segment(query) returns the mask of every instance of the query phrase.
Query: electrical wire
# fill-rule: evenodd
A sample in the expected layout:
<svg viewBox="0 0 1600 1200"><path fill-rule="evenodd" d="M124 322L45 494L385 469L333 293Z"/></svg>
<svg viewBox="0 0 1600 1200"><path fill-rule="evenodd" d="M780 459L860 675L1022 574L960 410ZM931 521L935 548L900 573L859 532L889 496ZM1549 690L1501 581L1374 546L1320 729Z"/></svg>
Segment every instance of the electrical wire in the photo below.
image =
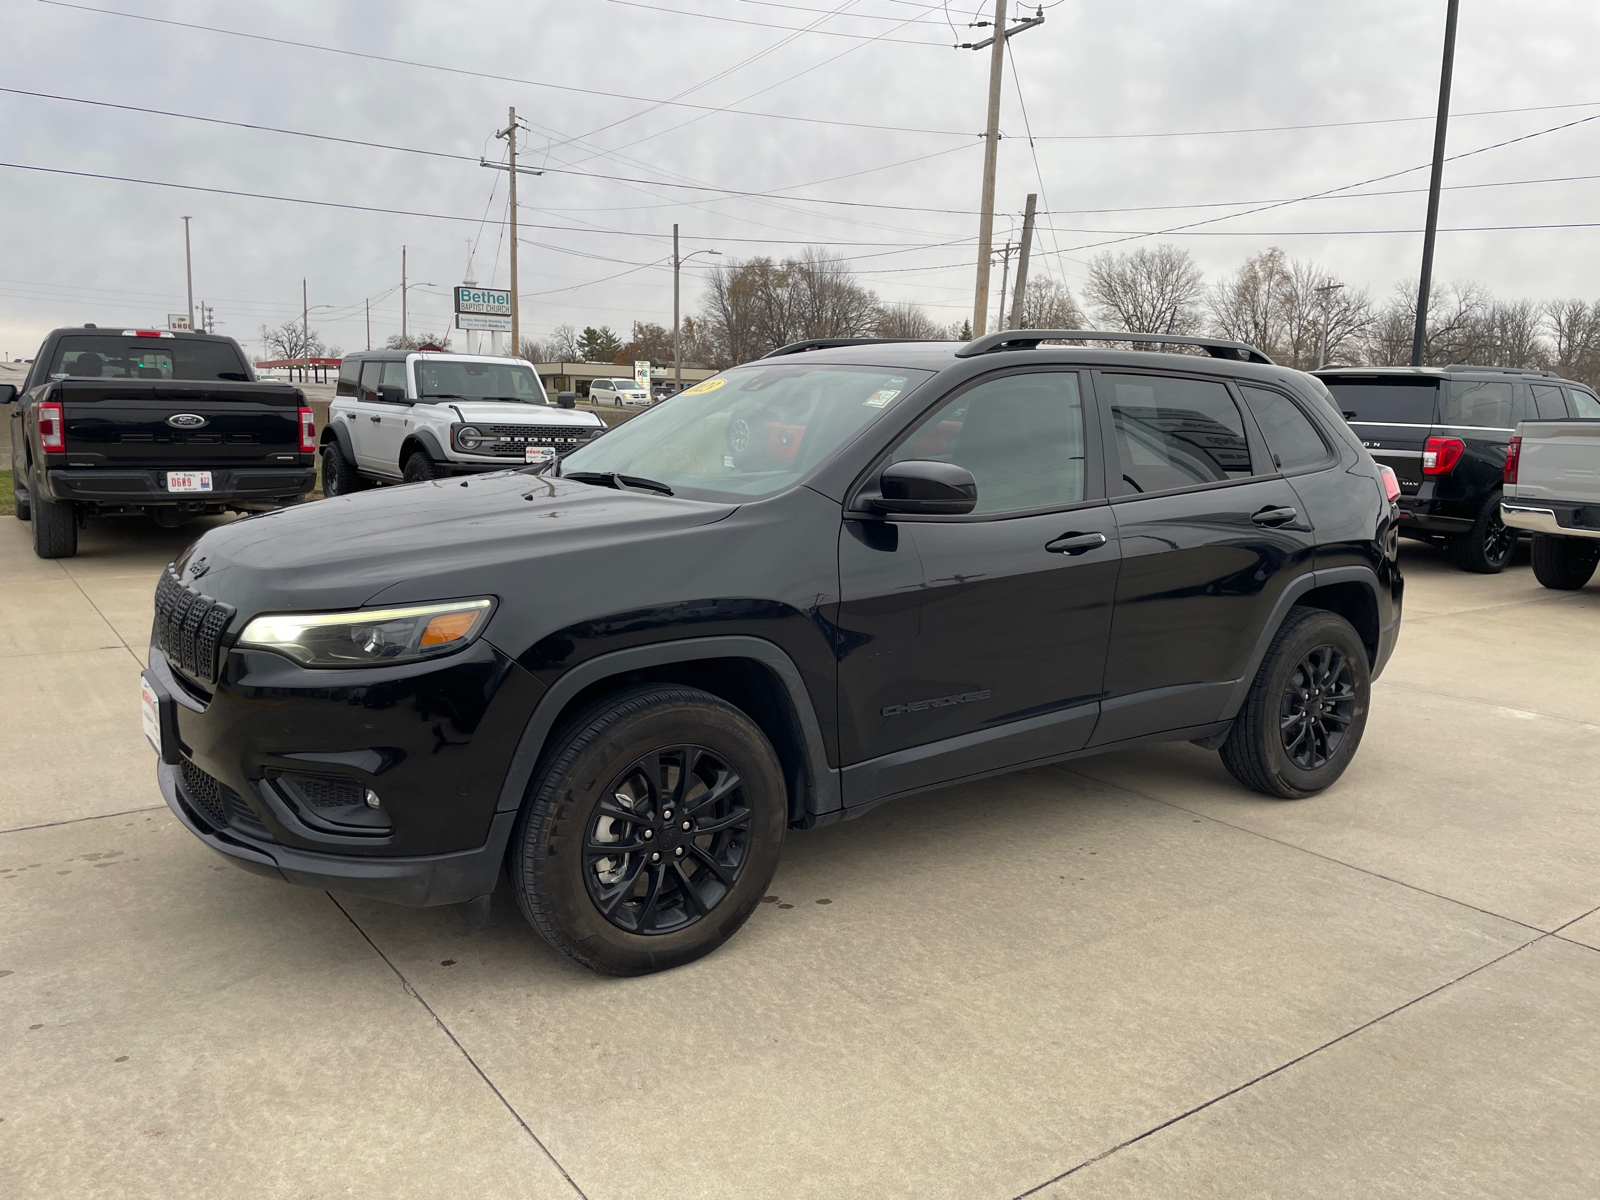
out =
<svg viewBox="0 0 1600 1200"><path fill-rule="evenodd" d="M899 44L947 48L944 43L894 38L879 39L868 35L839 31L796 27L672 8L643 3L638 0L609 0L609 2L625 6L682 16L713 20L721 22L783 30L796 33L811 33L829 36L878 40ZM901 24L914 23L914 19ZM841 15L829 12L828 16Z"/></svg>

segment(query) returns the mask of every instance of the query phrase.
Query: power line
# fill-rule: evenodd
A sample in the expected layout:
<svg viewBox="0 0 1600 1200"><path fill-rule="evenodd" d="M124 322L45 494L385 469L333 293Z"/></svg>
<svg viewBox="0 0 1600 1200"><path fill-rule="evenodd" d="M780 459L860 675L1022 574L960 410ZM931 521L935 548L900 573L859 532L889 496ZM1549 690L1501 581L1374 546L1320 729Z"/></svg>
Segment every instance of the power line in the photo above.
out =
<svg viewBox="0 0 1600 1200"><path fill-rule="evenodd" d="M948 48L944 43L893 38L876 38L872 36L841 31L796 27L672 8L642 3L637 0L610 0L611 3L670 14L744 25L783 30L796 33L811 33L831 36L883 41L909 45ZM908 25L917 19L901 22ZM843 14L828 13L829 17ZM819 12L826 10L805 10Z"/></svg>
<svg viewBox="0 0 1600 1200"><path fill-rule="evenodd" d="M898 17L881 14L855 13L839 14L853 19L897 22L901 24L921 24L940 25L942 22L917 18L906 21ZM775 2L777 0L741 0L742 3L748 3L766 7L772 7L810 13L824 13L830 11L815 8Z"/></svg>

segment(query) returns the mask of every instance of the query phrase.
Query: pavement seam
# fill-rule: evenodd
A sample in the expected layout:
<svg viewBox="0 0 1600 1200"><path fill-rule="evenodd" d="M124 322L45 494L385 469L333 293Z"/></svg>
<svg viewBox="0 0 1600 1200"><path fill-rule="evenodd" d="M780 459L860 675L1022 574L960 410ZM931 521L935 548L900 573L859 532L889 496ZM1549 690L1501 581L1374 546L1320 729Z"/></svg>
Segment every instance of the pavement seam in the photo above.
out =
<svg viewBox="0 0 1600 1200"><path fill-rule="evenodd" d="M393 962L331 893L324 893L399 980L405 992L420 1004L501 1103L566 1180L580 1198L588 1200L586 1194L504 1094L476 1061L446 1024Z"/></svg>
<svg viewBox="0 0 1600 1200"><path fill-rule="evenodd" d="M1498 702L1481 697L1469 696L1394 680L1379 680L1386 687L1392 687L1455 700L1523 713L1593 729L1600 729L1600 725L1574 717L1525 708L1518 705Z"/></svg>
<svg viewBox="0 0 1600 1200"><path fill-rule="evenodd" d="M1507 601L1447 612L1439 612L1425 613L1409 617L1408 621L1417 622L1444 619L1532 605L1567 602L1574 602L1578 597L1577 593L1537 596L1521 600Z"/></svg>
<svg viewBox="0 0 1600 1200"><path fill-rule="evenodd" d="M137 654L84 588L79 580L68 571L67 577L106 625L116 638L118 643L134 658L136 665L143 669L144 665L139 659Z"/></svg>
<svg viewBox="0 0 1600 1200"><path fill-rule="evenodd" d="M1213 815L1097 777L1061 764L1058 769L1078 776L1172 808L1176 810L1317 858L1322 860L1473 911L1496 918L1540 934L1549 934L1555 932L1469 903L1454 897L1442 894L1373 870L1222 819Z"/></svg>
<svg viewBox="0 0 1600 1200"><path fill-rule="evenodd" d="M167 806L162 804L105 814L98 814L58 821L0 830L0 835L63 826L70 824L157 811L166 811Z"/></svg>
<svg viewBox="0 0 1600 1200"><path fill-rule="evenodd" d="M1284 1071L1410 1008L1554 935L1542 934L1361 1024L1316 1047L1128 1139L1017 1195L1013 1200L1024 1200L1072 1175L1187 1119Z"/></svg>

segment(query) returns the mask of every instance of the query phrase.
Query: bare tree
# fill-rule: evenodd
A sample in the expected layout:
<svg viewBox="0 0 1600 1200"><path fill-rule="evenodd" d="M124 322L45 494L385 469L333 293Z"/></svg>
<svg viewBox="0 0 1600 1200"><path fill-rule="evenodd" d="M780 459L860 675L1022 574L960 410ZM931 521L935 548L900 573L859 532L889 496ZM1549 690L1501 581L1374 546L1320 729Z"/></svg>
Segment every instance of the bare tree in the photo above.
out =
<svg viewBox="0 0 1600 1200"><path fill-rule="evenodd" d="M1552 343L1552 367L1564 377L1583 382L1592 387L1600 385L1600 302L1593 304L1577 299L1549 301L1544 307L1544 315Z"/></svg>
<svg viewBox="0 0 1600 1200"><path fill-rule="evenodd" d="M579 334L572 324L562 324L555 329L546 343L545 348L550 357L545 361L558 362L583 362Z"/></svg>
<svg viewBox="0 0 1600 1200"><path fill-rule="evenodd" d="M519 352L519 357L535 363L555 361L547 357L548 350L545 344L536 339L524 337L521 341Z"/></svg>
<svg viewBox="0 0 1600 1200"><path fill-rule="evenodd" d="M785 282L791 297L790 310L794 317L799 338L854 337L870 335L878 317L879 307L875 293L856 283L842 256L814 247L807 247L800 258L784 262Z"/></svg>
<svg viewBox="0 0 1600 1200"><path fill-rule="evenodd" d="M1491 302L1478 321L1474 349L1482 365L1488 365L1540 369L1547 369L1553 360L1552 348L1545 338L1543 312L1531 299L1511 302Z"/></svg>
<svg viewBox="0 0 1600 1200"><path fill-rule="evenodd" d="M720 367L748 361L786 343L808 338L864 336L872 332L880 312L875 294L856 283L841 257L812 248L799 257L778 263L764 257L716 265L707 275L707 287L702 299L702 321L716 349L711 364Z"/></svg>
<svg viewBox="0 0 1600 1200"><path fill-rule="evenodd" d="M1096 320L1106 328L1132 332L1191 334L1199 332L1203 324L1202 300L1204 289L1202 273L1185 251L1168 244L1119 254L1104 252L1091 261L1089 280L1084 290Z"/></svg>
<svg viewBox="0 0 1600 1200"><path fill-rule="evenodd" d="M1453 283L1434 290L1430 297L1427 330L1424 344L1423 365L1436 366L1470 362L1481 354L1491 297L1481 285L1470 283ZM1368 362L1379 366L1409 363L1416 315L1415 285L1408 282L1397 283L1388 303L1377 313L1367 335L1364 356Z"/></svg>
<svg viewBox="0 0 1600 1200"><path fill-rule="evenodd" d="M901 303L880 306L873 332L876 336L898 338L925 339L938 339L944 336L944 331L940 329L921 307L913 303Z"/></svg>
<svg viewBox="0 0 1600 1200"><path fill-rule="evenodd" d="M1331 273L1311 262L1291 259L1275 246L1246 260L1236 273L1212 285L1205 296L1215 334L1255 346L1276 361L1302 370L1316 367L1325 335L1327 340L1326 362L1352 362L1360 359L1361 339L1371 321L1371 304L1365 291L1344 287Z"/></svg>
<svg viewBox="0 0 1600 1200"><path fill-rule="evenodd" d="M327 351L318 331L313 329L308 332L300 321L290 321L279 327L273 328L261 327L261 337L269 359L295 359L313 357L327 357Z"/></svg>
<svg viewBox="0 0 1600 1200"><path fill-rule="evenodd" d="M426 334L391 335L386 339L385 348L392 350L435 350L447 344L449 336L447 332L438 337Z"/></svg>
<svg viewBox="0 0 1600 1200"><path fill-rule="evenodd" d="M1088 322L1068 288L1053 278L1037 276L1025 285L1022 310L1022 327L1030 329L1083 329Z"/></svg>
<svg viewBox="0 0 1600 1200"><path fill-rule="evenodd" d="M615 356L615 362L628 364L643 360L658 364L672 361L672 339L670 330L659 324L634 321L629 340Z"/></svg>

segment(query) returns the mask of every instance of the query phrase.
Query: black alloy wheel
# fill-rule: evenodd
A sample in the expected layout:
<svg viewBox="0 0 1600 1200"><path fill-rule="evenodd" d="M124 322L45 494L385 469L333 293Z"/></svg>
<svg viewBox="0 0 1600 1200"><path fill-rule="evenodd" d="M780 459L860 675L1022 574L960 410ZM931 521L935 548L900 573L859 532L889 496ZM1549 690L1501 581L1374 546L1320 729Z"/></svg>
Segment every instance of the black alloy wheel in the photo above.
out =
<svg viewBox="0 0 1600 1200"><path fill-rule="evenodd" d="M1334 758L1354 718L1356 699L1353 668L1337 647L1325 644L1311 648L1291 672L1282 692L1280 703L1280 734L1285 755L1303 770L1310 771L1324 766Z"/></svg>
<svg viewBox="0 0 1600 1200"><path fill-rule="evenodd" d="M1510 562L1517 544L1518 530L1504 524L1501 515L1501 493L1497 490L1488 498L1470 530L1456 537L1452 545L1453 556L1458 567L1469 572L1485 574L1501 573Z"/></svg>
<svg viewBox="0 0 1600 1200"><path fill-rule="evenodd" d="M1352 761L1363 735L1369 709L1371 683L1368 650L1353 626L1340 615L1323 610L1296 606L1277 630L1220 751L1223 764L1239 783L1259 793L1281 799L1297 799L1313 795L1336 782Z"/></svg>
<svg viewBox="0 0 1600 1200"><path fill-rule="evenodd" d="M365 489L369 484L357 472L353 463L345 457L338 441L329 441L323 446L321 470L324 497L345 495Z"/></svg>
<svg viewBox="0 0 1600 1200"><path fill-rule="evenodd" d="M682 685L644 683L601 697L563 722L548 738L511 839L508 870L519 907L531 924L559 951L595 970L614 975L637 975L682 965L713 951L736 933L759 904L775 873L788 821L788 793L781 765L763 730L748 715L712 694Z"/></svg>
<svg viewBox="0 0 1600 1200"><path fill-rule="evenodd" d="M681 930L709 915L728 896L748 858L752 812L743 802L743 782L737 771L707 747L681 744L654 750L630 763L606 788L590 822L583 848L585 885L591 900L608 921L627 932L650 936Z"/></svg>

